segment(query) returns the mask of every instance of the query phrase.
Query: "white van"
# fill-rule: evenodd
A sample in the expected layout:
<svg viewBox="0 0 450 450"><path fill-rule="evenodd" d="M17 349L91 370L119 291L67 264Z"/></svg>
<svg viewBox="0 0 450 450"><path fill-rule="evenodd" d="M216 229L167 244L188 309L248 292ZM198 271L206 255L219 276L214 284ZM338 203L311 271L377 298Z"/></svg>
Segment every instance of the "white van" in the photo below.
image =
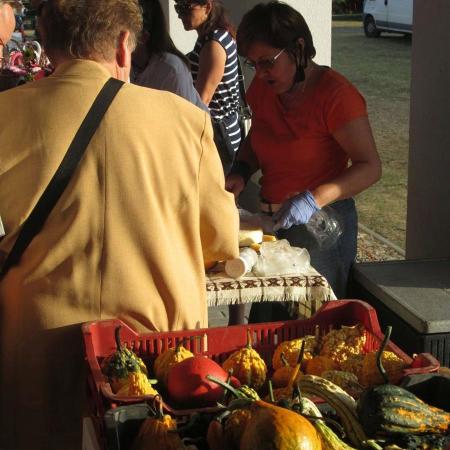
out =
<svg viewBox="0 0 450 450"><path fill-rule="evenodd" d="M397 32L411 34L413 21L413 0L364 0L363 17L363 21L364 31L367 37L378 37L381 32Z"/></svg>

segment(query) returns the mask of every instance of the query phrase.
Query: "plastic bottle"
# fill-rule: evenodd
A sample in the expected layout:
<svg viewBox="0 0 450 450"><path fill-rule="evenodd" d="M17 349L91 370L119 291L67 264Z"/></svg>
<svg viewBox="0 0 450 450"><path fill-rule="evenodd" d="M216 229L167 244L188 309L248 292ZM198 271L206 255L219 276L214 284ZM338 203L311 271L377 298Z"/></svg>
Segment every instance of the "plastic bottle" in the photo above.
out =
<svg viewBox="0 0 450 450"><path fill-rule="evenodd" d="M225 271L227 275L233 278L238 278L244 276L247 272L251 271L253 267L257 260L258 256L255 250L246 247L246 248L241 249L239 257L231 260L226 261L225 266Z"/></svg>
<svg viewBox="0 0 450 450"><path fill-rule="evenodd" d="M327 206L313 214L306 227L310 233L314 236L320 249L325 250L330 248L335 245L337 241L343 232L343 226L338 214L331 206Z"/></svg>

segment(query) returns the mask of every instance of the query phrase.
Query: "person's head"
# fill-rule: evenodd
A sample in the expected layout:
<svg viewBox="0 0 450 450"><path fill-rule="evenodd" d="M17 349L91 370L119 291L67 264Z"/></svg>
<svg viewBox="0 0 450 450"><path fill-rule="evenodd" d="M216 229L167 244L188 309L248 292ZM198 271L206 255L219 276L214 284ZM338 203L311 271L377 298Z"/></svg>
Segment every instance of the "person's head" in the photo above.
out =
<svg viewBox="0 0 450 450"><path fill-rule="evenodd" d="M142 28L142 14L137 0L47 0L42 3L39 21L39 28L45 49L51 60L86 59L97 61L106 64L114 65L128 72L131 64L131 53L134 49L139 38Z"/></svg>
<svg viewBox="0 0 450 450"><path fill-rule="evenodd" d="M20 1L8 0L0 0L0 50L10 39L13 32L15 28L15 20L14 9L20 5Z"/></svg>
<svg viewBox="0 0 450 450"><path fill-rule="evenodd" d="M182 21L183 25L186 30L195 30L200 34L206 34L216 29L224 29L228 31L234 36L235 34L235 30L226 13L222 0L175 0L175 9L179 17Z"/></svg>
<svg viewBox="0 0 450 450"><path fill-rule="evenodd" d="M315 55L316 52L310 30L303 16L296 10L287 4L275 0L265 4L259 3L244 15L237 31L237 39L238 53L246 58L248 63L256 69L258 75L270 81L281 82L280 86L276 86L277 91L282 91L286 86L291 87L293 83L304 80L304 70ZM285 75L283 80L277 75Z"/></svg>
<svg viewBox="0 0 450 450"><path fill-rule="evenodd" d="M154 54L166 52L174 54L178 56L188 65L188 61L184 54L177 49L169 34L164 13L159 0L138 0L142 9L143 19L143 27L142 44L145 45L147 53L150 56Z"/></svg>

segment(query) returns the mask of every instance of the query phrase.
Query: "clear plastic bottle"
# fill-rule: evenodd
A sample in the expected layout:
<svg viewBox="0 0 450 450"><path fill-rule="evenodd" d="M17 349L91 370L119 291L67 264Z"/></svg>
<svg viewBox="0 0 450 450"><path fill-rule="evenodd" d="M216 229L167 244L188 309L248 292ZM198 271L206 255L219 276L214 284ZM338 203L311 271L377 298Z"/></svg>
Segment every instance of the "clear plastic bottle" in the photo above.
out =
<svg viewBox="0 0 450 450"><path fill-rule="evenodd" d="M343 225L338 213L330 206L327 206L313 214L306 227L310 233L314 236L320 249L325 250L330 248L335 245L337 241L343 232Z"/></svg>

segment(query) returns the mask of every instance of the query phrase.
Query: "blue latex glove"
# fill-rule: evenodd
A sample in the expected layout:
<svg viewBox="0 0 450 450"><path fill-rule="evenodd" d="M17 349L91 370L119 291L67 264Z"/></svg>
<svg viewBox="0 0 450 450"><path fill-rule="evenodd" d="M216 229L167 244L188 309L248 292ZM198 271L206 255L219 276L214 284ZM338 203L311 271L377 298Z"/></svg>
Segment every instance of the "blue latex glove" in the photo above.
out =
<svg viewBox="0 0 450 450"><path fill-rule="evenodd" d="M274 214L272 218L275 223L274 227L274 231L281 229L288 229L295 225L306 224L314 213L320 209L310 191L306 191L290 198L285 202L283 204L279 211Z"/></svg>

